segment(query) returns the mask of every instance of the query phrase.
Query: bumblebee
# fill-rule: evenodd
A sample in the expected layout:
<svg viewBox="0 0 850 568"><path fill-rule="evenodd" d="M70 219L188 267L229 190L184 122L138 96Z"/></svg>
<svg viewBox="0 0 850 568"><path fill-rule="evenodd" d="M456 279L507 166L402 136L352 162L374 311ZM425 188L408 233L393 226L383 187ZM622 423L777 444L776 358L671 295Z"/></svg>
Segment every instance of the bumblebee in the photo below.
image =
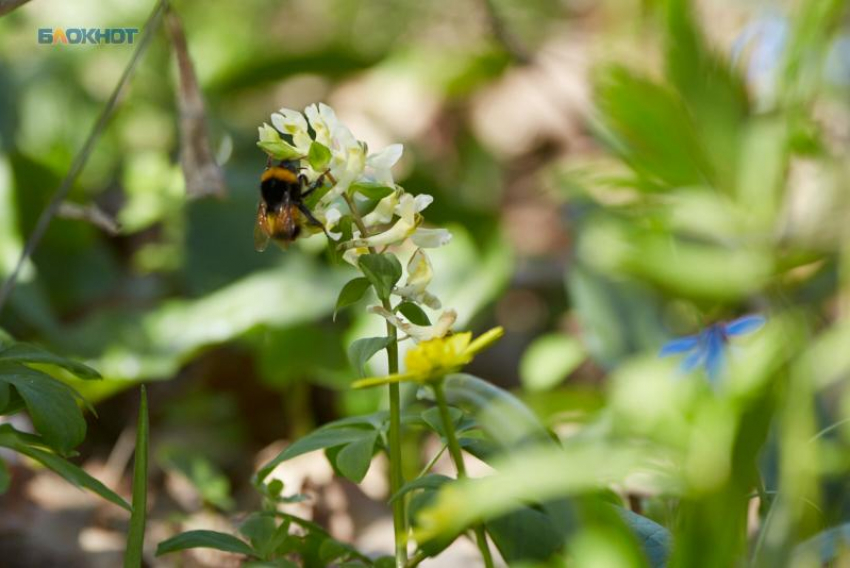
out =
<svg viewBox="0 0 850 568"><path fill-rule="evenodd" d="M306 224L318 227L327 234L324 225L315 218L310 210L305 205L303 200L324 184L325 173L312 184L301 172L297 162L284 160L276 164L269 163L261 177L260 190L261 194L254 233L254 241L256 250L261 252L265 250L271 238L284 248L297 239Z"/></svg>

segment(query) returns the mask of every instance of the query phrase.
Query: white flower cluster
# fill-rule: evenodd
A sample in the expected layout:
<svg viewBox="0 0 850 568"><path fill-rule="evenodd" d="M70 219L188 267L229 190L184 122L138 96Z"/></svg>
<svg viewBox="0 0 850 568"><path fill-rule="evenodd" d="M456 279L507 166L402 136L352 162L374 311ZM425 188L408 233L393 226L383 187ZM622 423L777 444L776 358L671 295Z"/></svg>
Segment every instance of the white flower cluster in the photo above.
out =
<svg viewBox="0 0 850 568"><path fill-rule="evenodd" d="M423 219L422 213L433 201L433 197L425 194L412 196L394 181L391 169L402 156L402 144L395 144L370 155L366 144L356 139L348 128L338 120L332 108L320 102L307 107L303 113L284 108L271 115L272 126L265 124L259 128L259 145L272 159L299 161L303 172L311 182L324 177L327 182L322 195L311 208L314 216L323 224L329 236L336 240L345 260L359 269L358 256L374 251L382 252L391 247L394 254L412 250L406 266L406 279L394 288L393 294L401 298L436 310L441 308L440 300L426 290L433 277L432 265L424 249L440 247L451 241L451 234L446 229L422 227ZM443 311L435 325L423 326L408 322L381 306L375 306L369 310L382 316L404 333L419 341L445 336L457 316L453 310Z"/></svg>

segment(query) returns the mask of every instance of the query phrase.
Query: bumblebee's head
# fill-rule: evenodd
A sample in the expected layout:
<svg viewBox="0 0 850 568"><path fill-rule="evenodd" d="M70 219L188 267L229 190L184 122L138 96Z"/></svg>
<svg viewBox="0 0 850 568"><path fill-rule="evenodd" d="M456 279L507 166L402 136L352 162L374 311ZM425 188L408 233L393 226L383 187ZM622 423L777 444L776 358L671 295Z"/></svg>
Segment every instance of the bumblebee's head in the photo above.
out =
<svg viewBox="0 0 850 568"><path fill-rule="evenodd" d="M275 167L283 168L297 174L301 168L298 160L281 160Z"/></svg>

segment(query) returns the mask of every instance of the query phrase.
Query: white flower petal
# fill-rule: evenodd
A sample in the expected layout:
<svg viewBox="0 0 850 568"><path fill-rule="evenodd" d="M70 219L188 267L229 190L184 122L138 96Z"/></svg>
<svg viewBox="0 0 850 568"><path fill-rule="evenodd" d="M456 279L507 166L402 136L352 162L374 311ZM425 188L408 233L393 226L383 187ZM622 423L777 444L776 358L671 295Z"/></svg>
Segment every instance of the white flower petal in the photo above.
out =
<svg viewBox="0 0 850 568"><path fill-rule="evenodd" d="M367 165L372 168L379 170L384 169L389 169L396 164L402 155L403 151L403 144L393 144L376 153L369 155L367 159Z"/></svg>
<svg viewBox="0 0 850 568"><path fill-rule="evenodd" d="M391 312L380 306L371 306L367 311L382 316L393 325L412 338L418 343L422 341L443 337L448 333L457 318L457 313L453 310L447 310L442 313L435 324L428 326L422 326L411 323L401 319Z"/></svg>
<svg viewBox="0 0 850 568"><path fill-rule="evenodd" d="M447 229L439 228L431 229L419 227L413 232L411 239L415 245L421 248L437 248L446 245L451 241L452 235Z"/></svg>
<svg viewBox="0 0 850 568"><path fill-rule="evenodd" d="M389 223L393 219L395 208L398 203L398 193L395 192L380 200L376 207L368 214L364 216L362 220L367 227L372 227Z"/></svg>
<svg viewBox="0 0 850 568"><path fill-rule="evenodd" d="M434 200L433 196L426 194L419 194L415 196L415 212L419 213L428 207Z"/></svg>

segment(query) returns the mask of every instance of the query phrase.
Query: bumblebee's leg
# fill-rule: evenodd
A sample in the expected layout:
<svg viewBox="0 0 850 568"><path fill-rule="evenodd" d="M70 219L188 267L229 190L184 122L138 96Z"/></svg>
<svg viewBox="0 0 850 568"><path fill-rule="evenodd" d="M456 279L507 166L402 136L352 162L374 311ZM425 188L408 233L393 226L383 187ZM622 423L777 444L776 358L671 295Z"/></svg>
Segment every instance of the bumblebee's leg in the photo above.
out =
<svg viewBox="0 0 850 568"><path fill-rule="evenodd" d="M302 198L309 196L313 192L324 184L325 178L326 176L330 177L328 170L318 177L314 183L308 186L308 187L301 195ZM307 179L303 174L299 174L299 180L301 181L302 185L306 185Z"/></svg>
<svg viewBox="0 0 850 568"><path fill-rule="evenodd" d="M327 170L321 174L312 185L309 186L306 192L302 193L302 198L310 194L324 184L326 177L334 186L337 182L336 179L330 172L330 170ZM306 183L306 177L301 174L299 178L303 177Z"/></svg>
<svg viewBox="0 0 850 568"><path fill-rule="evenodd" d="M310 224L321 228L327 237L331 238L328 232L322 223L316 219L310 210L303 203L299 203L298 208L304 215Z"/></svg>

